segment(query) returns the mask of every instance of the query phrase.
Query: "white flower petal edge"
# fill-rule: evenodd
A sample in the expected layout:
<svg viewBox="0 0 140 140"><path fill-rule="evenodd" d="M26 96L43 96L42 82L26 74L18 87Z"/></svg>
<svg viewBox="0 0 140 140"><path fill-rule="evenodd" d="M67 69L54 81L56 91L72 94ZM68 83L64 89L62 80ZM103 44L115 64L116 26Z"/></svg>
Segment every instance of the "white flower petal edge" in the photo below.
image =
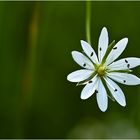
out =
<svg viewBox="0 0 140 140"><path fill-rule="evenodd" d="M126 100L123 92L119 86L114 82L110 79L106 77L107 78L104 78L107 84L107 86L115 100L122 106L126 106Z"/></svg>
<svg viewBox="0 0 140 140"><path fill-rule="evenodd" d="M124 38L120 40L113 48L108 56L106 60L106 65L109 65L110 64L120 56L126 47L126 46L128 42L128 38Z"/></svg>
<svg viewBox="0 0 140 140"><path fill-rule="evenodd" d="M107 76L116 81L123 84L128 85L136 85L140 84L140 78L137 77L137 76L130 74L126 73L112 72L110 73L108 73Z"/></svg>
<svg viewBox="0 0 140 140"><path fill-rule="evenodd" d="M108 37L108 32L105 26L101 31L101 32L98 43L98 54L99 62L101 62L103 57L105 54L108 47L109 40Z"/></svg>
<svg viewBox="0 0 140 140"><path fill-rule="evenodd" d="M86 56L81 53L77 51L72 51L72 56L75 62L81 66L81 67L89 69L94 69L94 67L92 63Z"/></svg>
<svg viewBox="0 0 140 140"><path fill-rule="evenodd" d="M95 76L92 80L91 84L90 82L86 84L86 85L83 89L81 93L81 97L80 98L84 100L87 99L92 96L95 92L97 86L96 86L98 82L98 80L99 80L97 76Z"/></svg>
<svg viewBox="0 0 140 140"><path fill-rule="evenodd" d="M102 79L99 79L98 84L98 90L96 91L98 91L96 95L98 106L102 112L105 112L107 110L108 104L108 99L107 95L106 90L101 80Z"/></svg>
<svg viewBox="0 0 140 140"><path fill-rule="evenodd" d="M67 76L67 80L71 82L80 82L87 79L88 78L93 74L93 71L92 70L82 69L80 70L78 70L71 73Z"/></svg>
<svg viewBox="0 0 140 140"><path fill-rule="evenodd" d="M128 57L130 58L124 58L112 63L113 64L111 64L107 67L112 70L125 70L133 68L140 65L140 58L132 57Z"/></svg>
<svg viewBox="0 0 140 140"><path fill-rule="evenodd" d="M85 41L81 40L81 44L82 48L86 54L93 62L97 64L98 63L98 59L96 54L94 50L93 49L90 44L89 44Z"/></svg>

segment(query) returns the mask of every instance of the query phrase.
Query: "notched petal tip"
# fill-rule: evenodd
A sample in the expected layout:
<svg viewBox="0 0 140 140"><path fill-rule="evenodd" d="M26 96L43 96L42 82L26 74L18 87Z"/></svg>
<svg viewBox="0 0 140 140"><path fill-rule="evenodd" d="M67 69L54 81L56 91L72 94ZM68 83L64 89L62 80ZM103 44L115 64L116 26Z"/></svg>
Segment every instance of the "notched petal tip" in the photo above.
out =
<svg viewBox="0 0 140 140"><path fill-rule="evenodd" d="M86 41L82 40L80 40L81 45L83 43L88 43Z"/></svg>
<svg viewBox="0 0 140 140"><path fill-rule="evenodd" d="M72 58L75 59L76 55L80 53L80 52L74 50L74 51L71 52Z"/></svg>
<svg viewBox="0 0 140 140"><path fill-rule="evenodd" d="M126 105L126 98L124 96L124 99L119 101L119 103L118 101L119 105L121 105L123 107L127 106Z"/></svg>
<svg viewBox="0 0 140 140"><path fill-rule="evenodd" d="M109 107L105 108L102 108L98 106L99 108L102 112L106 112L108 108Z"/></svg>
<svg viewBox="0 0 140 140"><path fill-rule="evenodd" d="M91 46L89 43L83 40L80 40L81 45L84 51L84 47L87 46L85 47Z"/></svg>
<svg viewBox="0 0 140 140"><path fill-rule="evenodd" d="M85 100L91 97L93 93L89 93L91 94L89 96L87 92L87 96L86 94L81 92L80 99Z"/></svg>
<svg viewBox="0 0 140 140"><path fill-rule="evenodd" d="M108 107L104 108L101 108L98 104L99 109L103 112L107 112L105 111L109 108Z"/></svg>
<svg viewBox="0 0 140 140"><path fill-rule="evenodd" d="M128 42L128 38L126 37L122 39L114 46L118 45L116 46L118 47L123 46L125 50L125 46L126 47Z"/></svg>
<svg viewBox="0 0 140 140"><path fill-rule="evenodd" d="M86 92L82 90L80 97L80 99L85 100L91 97L95 92L93 91L92 90L86 93L83 92Z"/></svg>
<svg viewBox="0 0 140 140"><path fill-rule="evenodd" d="M104 30L108 31L107 30L107 28L105 26L101 29Z"/></svg>
<svg viewBox="0 0 140 140"><path fill-rule="evenodd" d="M136 84L134 85L140 85L140 78L139 78Z"/></svg>
<svg viewBox="0 0 140 140"><path fill-rule="evenodd" d="M106 112L107 109L104 110L100 108L100 109L102 112Z"/></svg>
<svg viewBox="0 0 140 140"><path fill-rule="evenodd" d="M126 44L126 46L128 42L128 38L126 37L121 40L124 41Z"/></svg>
<svg viewBox="0 0 140 140"><path fill-rule="evenodd" d="M120 104L121 106L126 107L126 101L124 104Z"/></svg>
<svg viewBox="0 0 140 140"><path fill-rule="evenodd" d="M78 53L78 51L73 51L71 52L72 56L76 53Z"/></svg>
<svg viewBox="0 0 140 140"><path fill-rule="evenodd" d="M67 81L73 82L71 80L71 73L67 75Z"/></svg>
<svg viewBox="0 0 140 140"><path fill-rule="evenodd" d="M127 37L123 38L127 41L128 41L128 38Z"/></svg>
<svg viewBox="0 0 140 140"><path fill-rule="evenodd" d="M89 99L84 96L80 95L80 99L84 100Z"/></svg>
<svg viewBox="0 0 140 140"><path fill-rule="evenodd" d="M103 108L102 108L99 106L98 105L99 109L103 112L106 112L108 108L109 107Z"/></svg>
<svg viewBox="0 0 140 140"><path fill-rule="evenodd" d="M67 77L67 81L72 82L69 78L69 74Z"/></svg>
<svg viewBox="0 0 140 140"><path fill-rule="evenodd" d="M102 32L106 33L108 37L108 31L106 27L103 27L101 31Z"/></svg>

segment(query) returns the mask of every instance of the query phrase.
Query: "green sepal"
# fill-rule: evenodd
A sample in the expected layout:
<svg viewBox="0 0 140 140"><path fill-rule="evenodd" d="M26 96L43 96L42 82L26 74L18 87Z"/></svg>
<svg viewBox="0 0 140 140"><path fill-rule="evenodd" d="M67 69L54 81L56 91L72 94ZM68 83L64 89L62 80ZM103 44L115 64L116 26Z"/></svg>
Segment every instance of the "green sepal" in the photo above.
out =
<svg viewBox="0 0 140 140"><path fill-rule="evenodd" d="M107 57L111 51L115 44L115 40L113 40L108 47L106 52L103 58L101 63L104 64L106 60Z"/></svg>
<svg viewBox="0 0 140 140"><path fill-rule="evenodd" d="M106 90L108 98L109 97L112 101L116 101L115 100L107 86L107 85L104 79L103 78L101 79Z"/></svg>
<svg viewBox="0 0 140 140"><path fill-rule="evenodd" d="M126 73L130 73L134 70L108 70L108 72L113 72Z"/></svg>

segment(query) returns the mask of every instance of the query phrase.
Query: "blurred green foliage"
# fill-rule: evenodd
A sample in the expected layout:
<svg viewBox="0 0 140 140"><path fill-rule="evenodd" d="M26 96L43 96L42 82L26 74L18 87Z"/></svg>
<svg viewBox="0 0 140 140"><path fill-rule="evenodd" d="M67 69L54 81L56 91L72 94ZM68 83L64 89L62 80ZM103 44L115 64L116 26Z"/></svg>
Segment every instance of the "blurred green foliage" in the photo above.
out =
<svg viewBox="0 0 140 140"><path fill-rule="evenodd" d="M116 103L109 100L109 108L104 114L97 108L96 100L94 96L84 102L79 98L82 88L81 86L77 87L72 83L68 82L66 79L67 74L75 70L81 68L73 62L70 51L75 50L81 50L80 41L81 39L86 40L85 33L85 2L46 2L0 2L0 86L0 138L140 138L140 87L138 86L131 87L125 86L121 86L126 95L127 105L124 109ZM129 37L129 43L127 48L121 57L132 56L140 57L140 45L139 41L140 27L140 2L92 2L92 10L91 37L92 45L96 51L99 33L103 26L108 28L110 38L110 42L115 39L117 41L124 37ZM138 68L133 72L140 77L140 69Z"/></svg>

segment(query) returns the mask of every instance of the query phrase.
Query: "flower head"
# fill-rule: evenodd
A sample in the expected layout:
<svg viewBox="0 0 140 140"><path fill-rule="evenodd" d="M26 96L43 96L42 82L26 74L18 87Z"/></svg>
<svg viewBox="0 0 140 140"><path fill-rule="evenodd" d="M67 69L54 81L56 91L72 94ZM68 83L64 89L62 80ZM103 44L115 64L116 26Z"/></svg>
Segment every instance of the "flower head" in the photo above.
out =
<svg viewBox="0 0 140 140"><path fill-rule="evenodd" d="M72 51L72 56L75 62L80 65L83 69L74 71L67 76L67 80L71 82L77 82L77 85L85 85L81 93L81 99L87 99L93 95L94 94L96 94L96 97L98 105L101 111L105 112L107 110L108 104L108 97L111 97L115 102L115 100L122 106L126 106L126 102L124 94L120 87L114 82L117 82L126 85L136 85L140 84L140 79L134 75L130 74L132 68L136 67L136 66L140 65L140 58L132 57L124 58L117 61L115 61L122 53L126 47L126 46L128 42L128 38L124 38L115 44L115 40L109 45L108 33L106 28L104 27L101 32L99 39L98 46L98 57L93 49L90 44L82 40L81 41L81 45L84 52L83 53L76 51ZM108 88L111 94L107 93L105 86Z"/></svg>

